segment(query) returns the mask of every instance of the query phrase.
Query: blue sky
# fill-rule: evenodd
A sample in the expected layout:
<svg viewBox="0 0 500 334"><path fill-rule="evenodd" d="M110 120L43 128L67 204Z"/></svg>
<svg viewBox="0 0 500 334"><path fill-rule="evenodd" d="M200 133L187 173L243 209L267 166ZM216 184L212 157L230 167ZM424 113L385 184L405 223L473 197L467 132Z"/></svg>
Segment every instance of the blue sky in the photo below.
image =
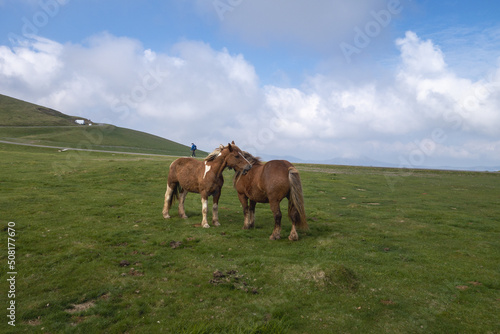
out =
<svg viewBox="0 0 500 334"><path fill-rule="evenodd" d="M294 156L311 162L335 158L369 164L378 161L397 166L412 168L447 166L461 168L480 166L500 166L500 81L500 7L497 1L335 0L185 0L179 1L111 0L0 0L0 93L47 106L67 113L148 132L186 144L193 142L206 151L232 140L251 153L267 156Z"/></svg>

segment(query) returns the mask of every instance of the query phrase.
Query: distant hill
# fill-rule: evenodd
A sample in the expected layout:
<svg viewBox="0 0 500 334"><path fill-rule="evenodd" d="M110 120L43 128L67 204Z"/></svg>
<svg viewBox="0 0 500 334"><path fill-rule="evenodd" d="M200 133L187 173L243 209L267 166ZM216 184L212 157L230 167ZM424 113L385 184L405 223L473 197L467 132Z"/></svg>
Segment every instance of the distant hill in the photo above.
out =
<svg viewBox="0 0 500 334"><path fill-rule="evenodd" d="M64 126L77 126L74 120L84 120L88 125L90 121L81 117L69 116L55 110L30 103L0 94L0 126Z"/></svg>
<svg viewBox="0 0 500 334"><path fill-rule="evenodd" d="M108 151L129 152L185 156L190 155L190 148L186 146L161 137L142 132L106 124L94 124L86 118L67 115L55 110L23 101L0 94L0 140L15 143L42 145L64 148L78 148ZM78 125L75 120L83 120L86 125ZM208 152L198 151L199 156L203 157Z"/></svg>

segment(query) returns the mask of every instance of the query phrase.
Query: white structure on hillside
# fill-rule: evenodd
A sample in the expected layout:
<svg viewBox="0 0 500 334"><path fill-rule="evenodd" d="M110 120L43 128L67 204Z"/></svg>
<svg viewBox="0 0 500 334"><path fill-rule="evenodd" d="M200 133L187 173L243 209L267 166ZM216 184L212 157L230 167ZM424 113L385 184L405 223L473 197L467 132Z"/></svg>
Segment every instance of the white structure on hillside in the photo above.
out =
<svg viewBox="0 0 500 334"><path fill-rule="evenodd" d="M85 125L85 121L80 119L76 119L78 120L75 120L75 124L76 123L80 125Z"/></svg>

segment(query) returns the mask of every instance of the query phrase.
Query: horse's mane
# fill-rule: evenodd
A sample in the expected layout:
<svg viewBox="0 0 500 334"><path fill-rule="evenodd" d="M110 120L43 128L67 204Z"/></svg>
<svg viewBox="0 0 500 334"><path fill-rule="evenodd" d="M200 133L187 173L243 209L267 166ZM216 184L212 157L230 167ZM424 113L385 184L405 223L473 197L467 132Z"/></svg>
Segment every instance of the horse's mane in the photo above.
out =
<svg viewBox="0 0 500 334"><path fill-rule="evenodd" d="M226 147L221 144L221 145L217 148L204 159L206 161L211 161L215 159L222 151L222 150Z"/></svg>
<svg viewBox="0 0 500 334"><path fill-rule="evenodd" d="M242 151L243 156L250 162L250 164L254 165L255 164L262 164L262 161L260 157L255 157L248 152L244 151Z"/></svg>
<svg viewBox="0 0 500 334"><path fill-rule="evenodd" d="M243 156L249 161L252 166L258 165L262 165L263 163L260 157L255 157L249 153L245 151L242 151ZM243 174L242 171L235 171L235 173L233 181L233 185L236 185L236 183L242 175Z"/></svg>

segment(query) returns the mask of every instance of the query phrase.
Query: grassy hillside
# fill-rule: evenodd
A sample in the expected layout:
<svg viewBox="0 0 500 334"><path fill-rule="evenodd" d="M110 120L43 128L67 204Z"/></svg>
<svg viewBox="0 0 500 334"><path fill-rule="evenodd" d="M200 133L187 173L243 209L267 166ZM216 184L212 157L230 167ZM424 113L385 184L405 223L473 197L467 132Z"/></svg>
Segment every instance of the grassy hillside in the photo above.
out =
<svg viewBox="0 0 500 334"><path fill-rule="evenodd" d="M77 125L74 121L78 119L85 119L80 117L66 115L54 110L39 106L2 95L0 95L0 140L19 143L60 147L98 150L128 152L186 156L190 154L189 147L163 138L142 132L109 125ZM200 156L206 155L206 152L199 151ZM90 120L85 120L87 124Z"/></svg>
<svg viewBox="0 0 500 334"><path fill-rule="evenodd" d="M96 125L92 126L69 126L47 127L0 127L0 140L22 143L60 147L109 151L130 152L184 156L191 154L189 147L174 142L163 138L142 132L109 125ZM204 152L199 152L202 157Z"/></svg>
<svg viewBox="0 0 500 334"><path fill-rule="evenodd" d="M44 107L6 96L0 94L0 126L76 126L75 119L85 119L77 116L69 116L52 109Z"/></svg>
<svg viewBox="0 0 500 334"><path fill-rule="evenodd" d="M282 203L284 240L268 240L274 226L268 204L257 204L255 229L242 231L243 217L240 204L231 183L232 171L225 171L225 183L219 205L220 228L201 229L201 204L198 194L188 194L186 201L187 220L176 217L176 208L171 209L172 219L165 221L161 214L169 163L175 158L157 156L141 157L93 152L58 152L48 149L0 144L0 195L2 241L0 245L0 261L6 274L9 256L15 256L15 276L16 328L8 326L5 306L0 331L6 333L410 333L499 333L500 295L500 226L498 220L500 201L500 174L439 171L416 171L332 166L298 165L302 180L310 231L300 233L299 242L287 241L290 225L286 213L286 200ZM0 281L0 305L7 305L13 298L8 296L9 286L5 278ZM7 251L7 237L14 231L14 253Z"/></svg>

